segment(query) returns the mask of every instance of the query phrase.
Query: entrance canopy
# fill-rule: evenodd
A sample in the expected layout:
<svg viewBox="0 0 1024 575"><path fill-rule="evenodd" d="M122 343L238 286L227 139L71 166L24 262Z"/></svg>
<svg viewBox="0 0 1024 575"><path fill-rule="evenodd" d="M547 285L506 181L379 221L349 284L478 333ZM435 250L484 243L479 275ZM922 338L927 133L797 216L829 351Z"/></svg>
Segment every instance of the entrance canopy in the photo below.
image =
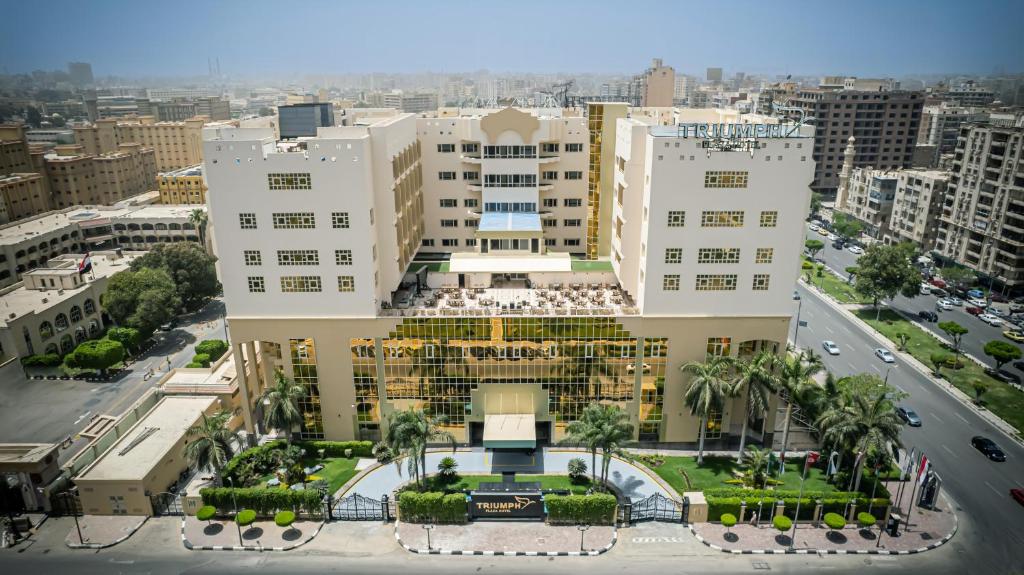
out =
<svg viewBox="0 0 1024 575"><path fill-rule="evenodd" d="M536 447L536 439L535 418L534 414L497 414L495 415L485 415L484 424L483 444L485 448L497 448L528 449Z"/></svg>

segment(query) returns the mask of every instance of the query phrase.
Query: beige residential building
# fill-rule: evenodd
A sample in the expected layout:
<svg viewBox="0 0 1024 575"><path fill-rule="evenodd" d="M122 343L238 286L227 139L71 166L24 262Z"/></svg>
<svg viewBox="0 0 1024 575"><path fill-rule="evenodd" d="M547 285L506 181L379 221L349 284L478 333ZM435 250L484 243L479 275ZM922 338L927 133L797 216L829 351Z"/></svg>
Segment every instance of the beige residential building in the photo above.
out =
<svg viewBox="0 0 1024 575"><path fill-rule="evenodd" d="M875 170L867 168L854 168L851 172L844 203L835 207L835 211L852 216L863 224L864 234L883 242L888 235L896 189L897 171Z"/></svg>
<svg viewBox="0 0 1024 575"><path fill-rule="evenodd" d="M652 59L652 65L640 76L641 92L640 106L645 107L669 107L673 105L676 86L674 69L670 66L665 66L660 58Z"/></svg>
<svg viewBox="0 0 1024 575"><path fill-rule="evenodd" d="M5 175L13 173L35 172L26 135L26 131L24 125L0 125L0 175Z"/></svg>
<svg viewBox="0 0 1024 575"><path fill-rule="evenodd" d="M158 174L158 180L161 204L188 204L205 205L207 188L202 172L202 164Z"/></svg>
<svg viewBox="0 0 1024 575"><path fill-rule="evenodd" d="M46 212L51 209L50 197L47 178L37 173L12 173L7 175L0 175L0 224L6 223Z"/></svg>
<svg viewBox="0 0 1024 575"><path fill-rule="evenodd" d="M153 149L144 147L137 143L121 143L115 151L94 155L86 153L84 147L79 145L54 147L52 152L44 155L44 161L51 197L51 209L61 209L78 205L111 205L121 200L156 188L156 163Z"/></svg>
<svg viewBox="0 0 1024 575"><path fill-rule="evenodd" d="M894 242L914 242L924 253L934 249L937 237L939 221L950 176L947 171L911 169L898 171L889 229Z"/></svg>
<svg viewBox="0 0 1024 575"><path fill-rule="evenodd" d="M96 155L117 151L121 143L137 143L154 150L156 159L156 171L168 171L196 165L202 162L202 127L208 122L203 118L193 118L178 122L157 122L151 115L136 118L102 119L89 126L75 126L76 142L84 148L86 154Z"/></svg>

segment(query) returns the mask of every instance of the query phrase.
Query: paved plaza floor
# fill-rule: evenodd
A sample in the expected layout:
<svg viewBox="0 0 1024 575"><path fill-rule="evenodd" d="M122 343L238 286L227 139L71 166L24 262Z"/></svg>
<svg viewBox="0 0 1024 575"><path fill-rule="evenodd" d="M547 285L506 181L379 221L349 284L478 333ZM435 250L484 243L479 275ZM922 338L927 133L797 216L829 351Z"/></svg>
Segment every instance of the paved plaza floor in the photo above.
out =
<svg viewBox="0 0 1024 575"><path fill-rule="evenodd" d="M132 516L117 516L85 515L78 518L77 526L71 526L65 538L65 543L70 547L103 547L115 545L128 538L146 521L148 517Z"/></svg>
<svg viewBox="0 0 1024 575"><path fill-rule="evenodd" d="M574 526L554 526L539 522L520 522L477 521L463 525L436 525L430 532L430 549L446 551L523 552L581 552L581 532ZM588 551L606 548L612 543L615 531L613 526L591 526L582 536L582 550ZM427 530L420 525L399 522L396 528L398 536L403 544L414 549L427 549Z"/></svg>
<svg viewBox="0 0 1024 575"><path fill-rule="evenodd" d="M291 548L303 544L313 538L323 523L319 521L297 521L290 527L278 527L273 520L258 520L248 527L239 528L232 519L217 519L210 521L199 521L193 516L185 516L183 537L193 548L254 547L265 549Z"/></svg>

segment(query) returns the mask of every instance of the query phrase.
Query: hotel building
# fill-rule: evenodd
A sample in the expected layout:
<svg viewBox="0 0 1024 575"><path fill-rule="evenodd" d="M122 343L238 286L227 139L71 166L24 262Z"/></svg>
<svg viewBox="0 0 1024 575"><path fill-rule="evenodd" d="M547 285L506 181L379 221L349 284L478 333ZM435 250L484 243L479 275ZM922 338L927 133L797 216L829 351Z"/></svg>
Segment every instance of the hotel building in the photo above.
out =
<svg viewBox="0 0 1024 575"><path fill-rule="evenodd" d="M593 401L619 405L629 413L639 442L694 445L701 424L682 404L687 381L679 366L715 355L746 356L760 349L784 350L813 171L813 127L765 127L776 120L689 109L682 121L708 123L757 122L743 138L715 138L707 129L655 125L606 103L599 118L510 108L373 119L363 126L320 128L316 137L277 142L271 129L217 127L203 131L211 225L236 358L256 358L258 369L239 368L251 380L242 389L259 389L277 368L307 388L302 435L311 438L379 440L388 413L414 406L440 417L460 442L488 446L489 432L507 417L529 422L514 439L519 447L542 445L564 438L567 426ZM735 444L745 416L742 399L729 400L707 422L709 445ZM771 443L776 405L752 417L751 436Z"/></svg>

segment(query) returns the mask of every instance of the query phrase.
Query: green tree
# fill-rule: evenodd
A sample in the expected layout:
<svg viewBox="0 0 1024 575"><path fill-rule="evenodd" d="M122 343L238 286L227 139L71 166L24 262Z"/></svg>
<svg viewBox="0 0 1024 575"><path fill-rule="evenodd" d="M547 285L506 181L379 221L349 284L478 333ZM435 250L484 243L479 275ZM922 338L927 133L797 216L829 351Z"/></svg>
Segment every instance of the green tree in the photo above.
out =
<svg viewBox="0 0 1024 575"><path fill-rule="evenodd" d="M809 396L817 387L812 377L824 369L820 358L810 353L805 352L794 356L790 356L781 361L778 377L779 389L785 392L786 407L783 434L783 440L780 453L780 457L784 460L788 443L793 407L805 397Z"/></svg>
<svg viewBox="0 0 1024 575"><path fill-rule="evenodd" d="M846 400L837 405L825 413L818 421L824 437L845 442L852 441L852 446L857 455L856 464L853 470L854 483L852 487L853 492L859 490L861 468L870 452L880 455L895 454L902 445L900 438L902 423L896 413L894 404L887 396L890 389L878 381L869 387L855 390L846 396ZM878 377L871 376L872 380L878 380Z"/></svg>
<svg viewBox="0 0 1024 575"><path fill-rule="evenodd" d="M26 114L25 114L27 123L34 128L40 128L42 120L42 116L39 110L34 106L30 105L26 107Z"/></svg>
<svg viewBox="0 0 1024 575"><path fill-rule="evenodd" d="M567 469L568 474L571 479L575 479L584 478L587 472L587 465L584 459L576 457L578 458L573 458L568 462Z"/></svg>
<svg viewBox="0 0 1024 575"><path fill-rule="evenodd" d="M385 441L394 453L401 453L407 457L410 475L414 475L418 486L422 486L421 477L426 471L426 452L429 442L440 442L450 443L453 453L457 443L454 436L442 427L447 423L447 418L443 416L433 418L423 410L410 407L406 410L389 413Z"/></svg>
<svg viewBox="0 0 1024 575"><path fill-rule="evenodd" d="M105 337L110 340L120 342L129 353L136 353L142 342L141 334L138 329L127 327L113 327L108 330Z"/></svg>
<svg viewBox="0 0 1024 575"><path fill-rule="evenodd" d="M137 329L143 341L148 339L158 327L175 317L180 306L180 300L176 294L174 284L167 272L159 269L143 269L138 271L127 270L114 275L109 281L106 290L101 298L104 307L118 325Z"/></svg>
<svg viewBox="0 0 1024 575"><path fill-rule="evenodd" d="M898 344L898 351L906 351L909 340L910 341L911 337L909 333L901 331L895 334Z"/></svg>
<svg viewBox="0 0 1024 575"><path fill-rule="evenodd" d="M450 481L458 476L457 467L458 469L458 464L454 457L446 456L440 460L437 467L439 475L446 480Z"/></svg>
<svg viewBox="0 0 1024 575"><path fill-rule="evenodd" d="M812 192L810 204L810 213L812 216L817 215L820 210L822 206L823 196L821 193L816 192Z"/></svg>
<svg viewBox="0 0 1024 575"><path fill-rule="evenodd" d="M229 346L225 341L217 339L208 339L202 341L194 347L196 354L204 354L209 356L210 361L216 361L222 357L227 351Z"/></svg>
<svg viewBox="0 0 1024 575"><path fill-rule="evenodd" d="M929 359L935 369L935 375L941 377L941 368L949 365L950 360L954 360L954 356L945 352L939 352L932 353Z"/></svg>
<svg viewBox="0 0 1024 575"><path fill-rule="evenodd" d="M261 396L261 401L264 405L264 421L268 429L277 429L285 432L286 443L290 443L294 429L303 423L303 414L299 406L299 400L307 395L307 391L304 385L295 383L278 370L275 374L275 386L266 388Z"/></svg>
<svg viewBox="0 0 1024 575"><path fill-rule="evenodd" d="M756 489L761 489L765 488L767 482L769 471L769 465L771 457L771 451L754 446L748 446L745 450L744 458L746 462L744 466L743 475L744 486Z"/></svg>
<svg viewBox="0 0 1024 575"><path fill-rule="evenodd" d="M622 455L622 449L626 443L632 440L634 428L629 421L629 415L617 405L599 405L602 411L596 435L596 442L602 453L602 461L601 484L606 486L612 455Z"/></svg>
<svg viewBox="0 0 1024 575"><path fill-rule="evenodd" d="M972 389L975 395L975 404L980 405L982 404L982 397L990 388L989 384L985 382L981 381L972 381L971 384Z"/></svg>
<svg viewBox="0 0 1024 575"><path fill-rule="evenodd" d="M208 214L206 209L200 208L194 208L189 214L189 222L194 225L197 231L203 250L206 251L206 236L208 221Z"/></svg>
<svg viewBox="0 0 1024 575"><path fill-rule="evenodd" d="M1010 343L1000 340L992 340L985 344L984 349L985 355L992 357L996 364L996 370L1001 369L1003 365L1011 361L1019 359L1023 356L1020 348Z"/></svg>
<svg viewBox="0 0 1024 575"><path fill-rule="evenodd" d="M910 299L918 295L921 281L921 272L912 263L910 259L914 248L910 243L891 246L876 244L868 247L864 254L858 260L860 270L855 282L855 289L860 293L871 298L876 309L876 321L880 316L881 309L879 305L881 299L892 299L899 293Z"/></svg>
<svg viewBox="0 0 1024 575"><path fill-rule="evenodd" d="M703 455L704 443L710 415L714 412L722 413L723 406L725 399L731 395L731 388L728 380L731 363L730 358L714 356L703 362L688 362L681 367L682 371L692 377L684 396L684 401L691 413L699 418L700 424L698 454L698 465L703 465Z"/></svg>
<svg viewBox="0 0 1024 575"><path fill-rule="evenodd" d="M596 459L598 450L600 449L599 442L600 429L603 412L598 404L592 403L584 408L579 417L567 426L565 438L563 442L585 447L591 453L592 459L591 469L592 483L596 485L598 468Z"/></svg>
<svg viewBox="0 0 1024 575"><path fill-rule="evenodd" d="M82 369L94 369L99 371L101 375L105 377L109 368L123 360L125 355L125 348L120 342L107 339L85 341L64 358L64 362L68 367Z"/></svg>
<svg viewBox="0 0 1024 575"><path fill-rule="evenodd" d="M832 227L835 234L845 241L858 236L862 230L862 226L860 222L853 218L844 214L836 213L833 218Z"/></svg>
<svg viewBox="0 0 1024 575"><path fill-rule="evenodd" d="M207 299L220 293L221 287L216 275L215 258L207 254L204 249L193 242L176 242L167 244L160 244L132 262L131 269L136 271L144 269L163 269L174 282L176 295L186 310L197 310Z"/></svg>
<svg viewBox="0 0 1024 575"><path fill-rule="evenodd" d="M951 292L954 293L961 288L969 286L975 281L976 275L974 271L964 267L954 266L941 269L941 276L950 288Z"/></svg>
<svg viewBox="0 0 1024 575"><path fill-rule="evenodd" d="M227 428L227 424L233 414L228 411L220 411L209 416L204 413L201 422L187 430L186 437L190 439L185 448L185 455L190 464L195 466L196 470L210 469L217 474L232 459L234 452L234 447L241 444L241 438L238 433Z"/></svg>
<svg viewBox="0 0 1024 575"><path fill-rule="evenodd" d="M762 414L767 411L772 394L777 392L778 380L774 370L779 363L778 356L765 348L748 360L740 359L734 363L736 376L732 383L731 395L745 397L745 403L743 423L738 452L737 463L742 461L749 419Z"/></svg>
<svg viewBox="0 0 1024 575"><path fill-rule="evenodd" d="M952 339L954 346L954 366L958 365L958 359L962 338L965 335L970 331L953 320L938 323L937 327L945 333Z"/></svg>
<svg viewBox="0 0 1024 575"><path fill-rule="evenodd" d="M848 274L847 281L848 284L853 282L860 270L859 266L848 266L843 270Z"/></svg>
<svg viewBox="0 0 1024 575"><path fill-rule="evenodd" d="M805 240L805 247L809 253L812 259L823 249L824 249L825 245L823 241L815 239Z"/></svg>

